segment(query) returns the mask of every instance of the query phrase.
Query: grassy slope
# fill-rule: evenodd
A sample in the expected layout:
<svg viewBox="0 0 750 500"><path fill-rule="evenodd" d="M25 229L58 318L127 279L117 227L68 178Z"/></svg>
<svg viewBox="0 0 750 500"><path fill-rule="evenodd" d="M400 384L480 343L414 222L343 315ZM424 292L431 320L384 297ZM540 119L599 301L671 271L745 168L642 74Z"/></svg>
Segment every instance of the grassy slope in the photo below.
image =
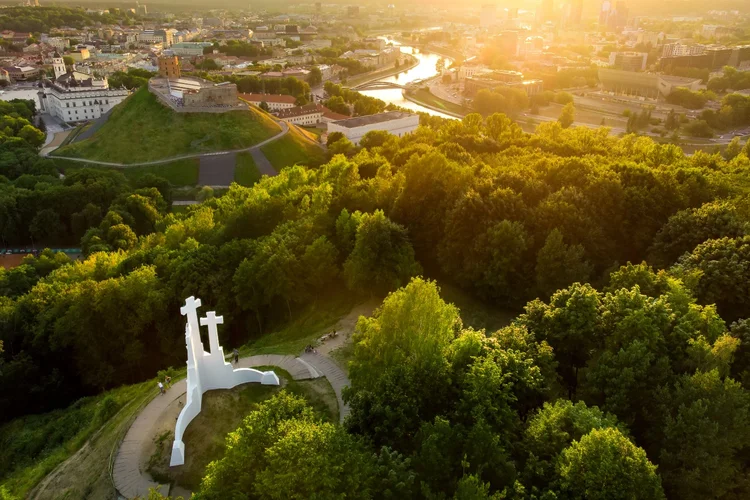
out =
<svg viewBox="0 0 750 500"><path fill-rule="evenodd" d="M199 158L179 160L164 164L144 166L138 166L122 168L112 167L61 160L55 160L56 164L66 172L77 169L86 168L105 169L110 168L115 169L123 173L129 180L134 181L143 176L150 173L166 178L174 186L194 186L198 183L199 169Z"/></svg>
<svg viewBox="0 0 750 500"><path fill-rule="evenodd" d="M294 314L292 321L281 327L273 329L273 332L247 344L240 349L242 356L273 353L298 355L303 351L305 346L311 343L325 333L343 316L347 314L358 302L360 298L345 292L321 298L314 304L310 305L300 312Z"/></svg>
<svg viewBox="0 0 750 500"><path fill-rule="evenodd" d="M237 154L236 167L235 166L234 180L239 184L246 187L250 187L260 180L261 176L251 154L248 152L244 152Z"/></svg>
<svg viewBox="0 0 750 500"><path fill-rule="evenodd" d="M173 481L177 484L194 491L198 489L207 465L212 461L219 459L224 455L226 435L239 427L244 417L254 409L257 405L280 391L280 387L247 384L228 390L210 391L204 394L201 413L191 422L184 435L185 448L190 451L186 455L186 461L183 467L169 468L169 461L173 433L169 430L161 432L163 437L151 456L149 470L153 477L157 477L162 481ZM325 379L305 381L293 381L288 373L273 367L266 367L276 371L282 381L283 389L306 399L321 418L333 422L338 422L338 414L336 398L333 390ZM173 421L164 424L172 430Z"/></svg>
<svg viewBox="0 0 750 500"><path fill-rule="evenodd" d="M133 163L167 158L180 155L241 148L250 146L271 137L280 131L280 127L264 114L252 109L222 113L177 113L163 105L146 88L142 88L116 108L107 122L89 139L55 150L54 155L78 157L96 160L126 163Z"/></svg>
<svg viewBox="0 0 750 500"><path fill-rule="evenodd" d="M277 171L285 167L297 164L301 164L309 166L318 166L324 162L325 157L322 149L304 138L302 134L296 127L290 126L289 132L281 138L261 147L263 153Z"/></svg>
<svg viewBox="0 0 750 500"><path fill-rule="evenodd" d="M94 397L83 399L66 408L39 415L31 415L13 420L0 427L0 482L11 494L22 498L50 472L81 448L86 441L94 437L99 451L85 454L94 458L95 470L82 469L77 472L88 476L77 475L71 486L81 488L79 492L92 489L102 476L106 476L109 454L119 434L120 428L126 424L142 403L156 394L154 381L148 381L137 385L125 386ZM105 399L113 400L117 405L109 412L102 403ZM51 498L62 498L65 488L55 488ZM71 498L78 497L75 493Z"/></svg>
<svg viewBox="0 0 750 500"><path fill-rule="evenodd" d="M140 384L122 387L95 397L84 399L67 408L40 415L19 418L0 426L0 486L5 486L11 494L23 497L43 479L49 482L37 498L103 498L112 492L107 469L110 452L117 440L127 429L142 402L156 394L155 382L150 380ZM270 329L269 333L242 348L242 356L266 353L299 354L306 345L326 331L356 304L357 299L346 292L323 298L294 315L291 322ZM289 384L289 390L306 396L313 406L324 415L327 404L336 400L326 381L300 382ZM97 418L97 410L102 400L109 394L114 398L120 410L108 419ZM54 477L44 477L79 450L85 452L64 464L64 469ZM333 422L338 420L332 413L327 416ZM81 448L89 438L90 442L86 449ZM185 375L182 369L181 376L174 377L175 381Z"/></svg>

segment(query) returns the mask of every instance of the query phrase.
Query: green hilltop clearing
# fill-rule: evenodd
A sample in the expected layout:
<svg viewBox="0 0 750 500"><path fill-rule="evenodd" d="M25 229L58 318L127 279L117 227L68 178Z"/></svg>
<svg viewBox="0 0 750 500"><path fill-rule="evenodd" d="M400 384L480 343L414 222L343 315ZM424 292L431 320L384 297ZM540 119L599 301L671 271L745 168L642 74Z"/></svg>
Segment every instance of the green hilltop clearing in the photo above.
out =
<svg viewBox="0 0 750 500"><path fill-rule="evenodd" d="M77 143L67 145L55 151L52 155L122 163L134 163L151 161L189 154L245 148L256 144L277 134L281 129L270 117L255 109L222 113L177 113L158 102L157 98L143 87L114 109L108 121L90 138Z"/></svg>

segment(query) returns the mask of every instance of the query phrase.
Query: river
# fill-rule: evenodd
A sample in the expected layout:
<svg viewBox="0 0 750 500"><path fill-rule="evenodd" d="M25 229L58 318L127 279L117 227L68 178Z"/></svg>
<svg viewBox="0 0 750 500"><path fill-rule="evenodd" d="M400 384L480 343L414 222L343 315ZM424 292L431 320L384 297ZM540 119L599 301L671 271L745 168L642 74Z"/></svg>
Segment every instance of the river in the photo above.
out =
<svg viewBox="0 0 750 500"><path fill-rule="evenodd" d="M377 80L379 81L399 83L403 85L417 80L421 80L433 77L438 74L436 67L436 63L442 56L432 53L423 53L418 49L409 46L405 46L393 40L389 40L395 46L400 46L402 52L414 55L419 61L418 65L402 73L389 77ZM410 101L404 98L401 89L386 89L382 90L372 90L360 91L365 95L375 97L384 101L404 108L450 119L455 119L452 116L432 110ZM448 58L444 58L448 64L452 61Z"/></svg>

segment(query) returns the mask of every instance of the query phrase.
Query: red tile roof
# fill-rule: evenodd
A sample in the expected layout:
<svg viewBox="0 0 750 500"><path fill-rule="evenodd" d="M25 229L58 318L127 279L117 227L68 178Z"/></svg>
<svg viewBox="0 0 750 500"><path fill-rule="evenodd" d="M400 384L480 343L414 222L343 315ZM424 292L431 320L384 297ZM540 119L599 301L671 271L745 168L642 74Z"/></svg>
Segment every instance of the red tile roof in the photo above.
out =
<svg viewBox="0 0 750 500"><path fill-rule="evenodd" d="M248 93L244 94L239 94L240 98L246 101L253 102L264 102L285 103L294 104L296 100L295 96L276 94L265 94Z"/></svg>

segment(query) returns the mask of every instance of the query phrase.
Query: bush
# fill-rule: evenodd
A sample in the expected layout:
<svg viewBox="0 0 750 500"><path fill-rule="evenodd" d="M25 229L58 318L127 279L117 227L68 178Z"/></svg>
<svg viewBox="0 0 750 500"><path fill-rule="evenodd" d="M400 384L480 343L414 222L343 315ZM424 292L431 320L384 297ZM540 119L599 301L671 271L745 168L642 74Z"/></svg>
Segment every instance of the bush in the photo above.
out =
<svg viewBox="0 0 750 500"><path fill-rule="evenodd" d="M710 138L714 136L714 134L709 124L704 120L696 120L691 122L684 126L684 131L689 135L695 137L706 138Z"/></svg>

